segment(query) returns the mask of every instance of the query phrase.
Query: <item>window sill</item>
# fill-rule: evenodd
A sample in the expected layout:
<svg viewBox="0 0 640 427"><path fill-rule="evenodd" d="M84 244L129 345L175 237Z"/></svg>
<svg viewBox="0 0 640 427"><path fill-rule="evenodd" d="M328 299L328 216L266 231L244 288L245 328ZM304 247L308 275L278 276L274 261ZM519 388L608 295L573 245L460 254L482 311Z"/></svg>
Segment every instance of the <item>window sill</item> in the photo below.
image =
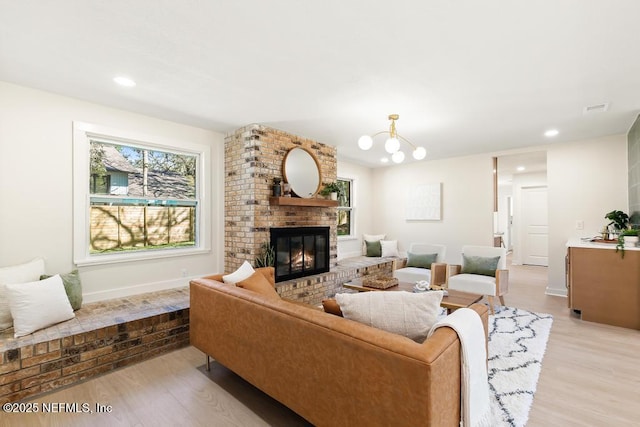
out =
<svg viewBox="0 0 640 427"><path fill-rule="evenodd" d="M111 264L119 263L140 261L194 255L206 254L212 251L208 248L201 248L193 249L169 249L153 251L148 251L137 253L94 255L79 259L74 260L74 262L78 267L87 266Z"/></svg>

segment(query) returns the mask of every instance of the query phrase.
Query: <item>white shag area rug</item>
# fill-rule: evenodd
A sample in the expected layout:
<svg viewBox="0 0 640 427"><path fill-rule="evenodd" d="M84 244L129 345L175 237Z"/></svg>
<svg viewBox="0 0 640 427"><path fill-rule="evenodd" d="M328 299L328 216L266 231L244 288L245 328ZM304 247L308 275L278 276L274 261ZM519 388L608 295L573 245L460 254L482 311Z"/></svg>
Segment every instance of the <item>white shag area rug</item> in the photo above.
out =
<svg viewBox="0 0 640 427"><path fill-rule="evenodd" d="M531 312L516 308L498 307L495 315L489 315L488 373L493 427L520 427L526 425L533 400L553 319L551 315Z"/></svg>

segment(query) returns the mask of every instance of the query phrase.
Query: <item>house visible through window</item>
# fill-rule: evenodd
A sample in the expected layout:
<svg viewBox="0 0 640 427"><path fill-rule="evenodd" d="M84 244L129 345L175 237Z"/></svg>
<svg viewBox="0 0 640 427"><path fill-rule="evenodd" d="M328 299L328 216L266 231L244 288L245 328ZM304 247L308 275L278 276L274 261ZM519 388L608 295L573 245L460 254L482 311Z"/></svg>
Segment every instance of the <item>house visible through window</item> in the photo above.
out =
<svg viewBox="0 0 640 427"><path fill-rule="evenodd" d="M210 240L207 233L210 211L202 201L201 184L211 178L207 170L209 147L184 141L176 142L164 139L149 141L149 137L77 122L74 126L74 262L79 265L183 255L209 250Z"/></svg>
<svg viewBox="0 0 640 427"><path fill-rule="evenodd" d="M353 205L352 201L353 191L353 180L340 178L336 181L341 190L338 199L339 202L337 214L337 236L350 236L355 234L353 228L354 227L353 220Z"/></svg>
<svg viewBox="0 0 640 427"><path fill-rule="evenodd" d="M131 250L157 249L175 247L195 247L196 201L196 155L173 153L157 150L92 140L90 148L91 163L90 180L90 253L97 253Z"/></svg>

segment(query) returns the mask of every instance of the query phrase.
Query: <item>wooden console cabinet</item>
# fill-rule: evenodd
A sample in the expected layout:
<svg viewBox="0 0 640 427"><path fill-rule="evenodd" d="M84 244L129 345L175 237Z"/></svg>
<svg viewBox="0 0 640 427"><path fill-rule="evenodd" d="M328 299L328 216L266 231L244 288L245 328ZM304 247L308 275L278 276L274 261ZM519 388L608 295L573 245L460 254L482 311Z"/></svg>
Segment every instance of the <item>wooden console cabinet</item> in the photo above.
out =
<svg viewBox="0 0 640 427"><path fill-rule="evenodd" d="M620 252L616 252L615 245L602 245L578 242L569 242L567 257L567 274L568 300L569 308L580 312L583 320L636 329L640 329L640 248L626 249L623 259Z"/></svg>

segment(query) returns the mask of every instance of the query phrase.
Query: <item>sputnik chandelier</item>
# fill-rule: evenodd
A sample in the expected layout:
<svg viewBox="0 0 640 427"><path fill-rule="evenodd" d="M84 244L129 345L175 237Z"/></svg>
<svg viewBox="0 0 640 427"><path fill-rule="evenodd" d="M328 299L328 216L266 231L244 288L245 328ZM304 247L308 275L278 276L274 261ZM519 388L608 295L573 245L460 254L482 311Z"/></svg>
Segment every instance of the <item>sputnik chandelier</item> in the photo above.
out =
<svg viewBox="0 0 640 427"><path fill-rule="evenodd" d="M373 145L373 137L382 134L389 134L389 138L385 141L385 148L386 152L392 155L391 157L394 163L402 163L405 158L404 152L400 150L400 140L404 141L412 147L413 151L413 157L417 160L421 160L425 158L427 153L425 147L417 147L405 138L398 134L396 130L395 121L399 119L399 114L391 114L387 117L391 122L389 129L389 131L381 131L371 135L364 135L359 138L358 145L362 150L369 150Z"/></svg>

